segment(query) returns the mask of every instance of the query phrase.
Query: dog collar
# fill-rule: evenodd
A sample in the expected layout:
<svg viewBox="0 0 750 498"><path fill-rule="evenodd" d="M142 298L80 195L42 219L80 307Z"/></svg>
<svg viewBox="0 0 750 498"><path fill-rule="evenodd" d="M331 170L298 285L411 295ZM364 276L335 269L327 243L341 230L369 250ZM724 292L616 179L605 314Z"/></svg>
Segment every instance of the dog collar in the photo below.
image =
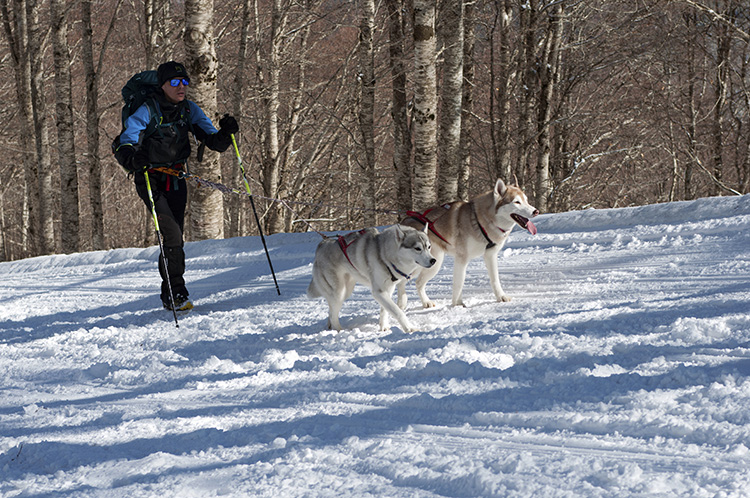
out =
<svg viewBox="0 0 750 498"><path fill-rule="evenodd" d="M407 280L411 279L411 275L405 273L398 269L395 265L391 263L391 267L395 272L403 277ZM398 280L399 279L392 274L394 273L391 273L391 278L394 282Z"/></svg>

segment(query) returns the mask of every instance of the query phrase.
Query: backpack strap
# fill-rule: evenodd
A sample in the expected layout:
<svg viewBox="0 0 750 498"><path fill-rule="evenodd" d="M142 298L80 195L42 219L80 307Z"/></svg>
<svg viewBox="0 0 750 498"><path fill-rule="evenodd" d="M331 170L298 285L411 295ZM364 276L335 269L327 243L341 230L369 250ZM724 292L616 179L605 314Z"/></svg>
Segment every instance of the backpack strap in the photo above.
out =
<svg viewBox="0 0 750 498"><path fill-rule="evenodd" d="M146 128L143 134L143 140L149 136L155 132L162 119L162 115L161 110L155 98L151 95L144 103L148 109L150 118Z"/></svg>

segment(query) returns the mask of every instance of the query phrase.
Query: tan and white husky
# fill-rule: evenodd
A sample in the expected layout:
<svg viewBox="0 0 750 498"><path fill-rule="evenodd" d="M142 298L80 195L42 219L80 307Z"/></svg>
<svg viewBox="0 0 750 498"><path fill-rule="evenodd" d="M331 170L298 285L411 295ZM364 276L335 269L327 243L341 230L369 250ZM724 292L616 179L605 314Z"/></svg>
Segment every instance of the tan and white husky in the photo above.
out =
<svg viewBox="0 0 750 498"><path fill-rule="evenodd" d="M424 308L434 307L435 303L426 296L425 284L436 275L442 264L445 254L454 256L452 305L463 305L462 293L468 261L483 255L493 291L498 301L511 301L510 297L503 290L499 281L497 255L516 224L536 235L536 227L529 219L539 214L538 210L528 202L527 196L516 186L506 186L504 182L498 179L493 190L488 191L467 202L457 201L433 207L423 212L408 212L409 217L401 221L401 224L421 228L428 225L433 257L437 258L436 264L428 268L421 268L416 278L416 288ZM406 306L405 281L398 284L398 304L403 310Z"/></svg>

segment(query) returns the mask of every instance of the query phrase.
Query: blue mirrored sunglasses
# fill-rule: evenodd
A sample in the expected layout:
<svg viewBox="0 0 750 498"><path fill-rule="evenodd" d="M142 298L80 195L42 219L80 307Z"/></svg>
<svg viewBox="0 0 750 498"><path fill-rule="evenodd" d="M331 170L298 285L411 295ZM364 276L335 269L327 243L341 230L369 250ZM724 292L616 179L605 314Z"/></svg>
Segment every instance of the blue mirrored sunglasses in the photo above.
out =
<svg viewBox="0 0 750 498"><path fill-rule="evenodd" d="M188 79L182 79L176 78L170 80L170 86L174 87L178 87L181 82L184 86L189 86L190 83Z"/></svg>

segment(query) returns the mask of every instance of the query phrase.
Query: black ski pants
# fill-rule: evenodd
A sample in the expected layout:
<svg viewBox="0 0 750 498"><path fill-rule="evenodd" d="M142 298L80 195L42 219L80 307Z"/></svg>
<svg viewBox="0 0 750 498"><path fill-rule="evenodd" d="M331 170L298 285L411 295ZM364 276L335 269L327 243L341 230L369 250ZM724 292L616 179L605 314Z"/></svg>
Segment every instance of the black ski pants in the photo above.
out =
<svg viewBox="0 0 750 498"><path fill-rule="evenodd" d="M162 235L167 267L166 269L160 255L159 260L159 269L162 280L161 291L162 301L169 302L168 274L174 296L188 296L184 278L185 266L185 259L183 234L185 209L187 201L187 188L186 181L173 176L158 172L149 174L158 223ZM151 215L151 206L144 174L135 174L135 184L137 193L147 206L149 215Z"/></svg>

